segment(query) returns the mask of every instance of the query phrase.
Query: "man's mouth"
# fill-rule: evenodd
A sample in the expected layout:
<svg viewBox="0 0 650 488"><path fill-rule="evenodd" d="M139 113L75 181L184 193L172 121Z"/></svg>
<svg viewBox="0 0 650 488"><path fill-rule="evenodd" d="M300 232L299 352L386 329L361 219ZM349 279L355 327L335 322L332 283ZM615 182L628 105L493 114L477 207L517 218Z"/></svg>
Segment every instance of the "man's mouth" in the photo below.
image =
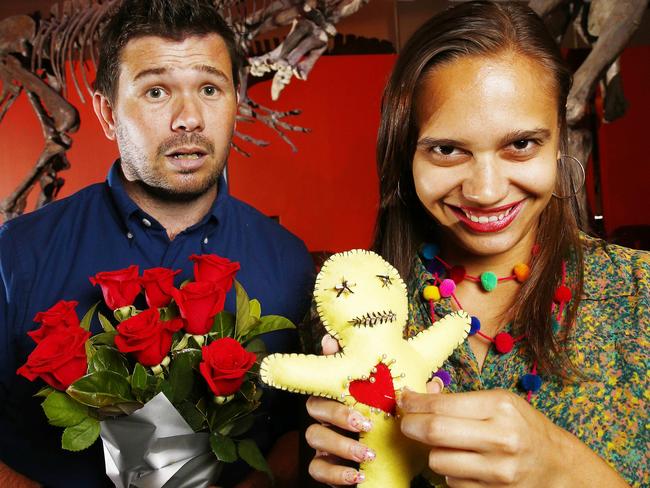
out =
<svg viewBox="0 0 650 488"><path fill-rule="evenodd" d="M176 159L198 159L206 155L207 151L201 149L195 148L182 148L178 149L175 149L167 153L166 156Z"/></svg>
<svg viewBox="0 0 650 488"><path fill-rule="evenodd" d="M523 205L524 199L520 201L490 209L483 209L472 207L448 205L461 222L471 229L477 232L497 232L507 227L516 217Z"/></svg>

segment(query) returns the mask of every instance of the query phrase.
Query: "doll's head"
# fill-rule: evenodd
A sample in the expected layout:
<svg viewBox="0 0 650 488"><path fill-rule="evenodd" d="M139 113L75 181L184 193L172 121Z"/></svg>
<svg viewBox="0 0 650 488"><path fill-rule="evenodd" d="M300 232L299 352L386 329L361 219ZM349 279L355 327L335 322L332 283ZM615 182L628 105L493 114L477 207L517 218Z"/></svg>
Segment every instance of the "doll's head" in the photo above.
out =
<svg viewBox="0 0 650 488"><path fill-rule="evenodd" d="M395 268L377 254L363 250L353 250L335 255L324 263L316 280L314 295L321 320L329 333L345 342L345 337L355 328L382 327L395 327L400 332L407 320L408 312L408 303L406 286Z"/></svg>

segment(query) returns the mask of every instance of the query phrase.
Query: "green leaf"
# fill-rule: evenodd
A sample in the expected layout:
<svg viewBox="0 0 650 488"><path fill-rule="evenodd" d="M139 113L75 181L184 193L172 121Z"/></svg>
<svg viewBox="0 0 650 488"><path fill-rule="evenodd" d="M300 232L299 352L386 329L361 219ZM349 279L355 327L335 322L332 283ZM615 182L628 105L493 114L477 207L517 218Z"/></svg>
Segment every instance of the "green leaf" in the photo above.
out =
<svg viewBox="0 0 650 488"><path fill-rule="evenodd" d="M88 364L88 373L91 373L101 371L112 371L124 377L129 376L128 365L126 360L117 350L107 346L99 346Z"/></svg>
<svg viewBox="0 0 650 488"><path fill-rule="evenodd" d="M194 368L198 366L202 356L201 351L197 350L191 350L180 353L176 353L170 367L170 373L169 380L173 394L172 403L176 404L185 400L191 391L194 385Z"/></svg>
<svg viewBox="0 0 650 488"><path fill-rule="evenodd" d="M237 450L240 457L250 466L256 470L264 472L268 474L269 478L273 479L273 476L264 457L254 441L250 439L245 439L237 443Z"/></svg>
<svg viewBox="0 0 650 488"><path fill-rule="evenodd" d="M245 347L247 352L252 352L259 356L261 354L266 354L266 347L264 342L260 338L256 338L247 343Z"/></svg>
<svg viewBox="0 0 650 488"><path fill-rule="evenodd" d="M96 352L96 349L93 344L91 340L87 340L84 344L87 362L89 365L92 361L93 357Z"/></svg>
<svg viewBox="0 0 650 488"><path fill-rule="evenodd" d="M252 299L249 303L249 316L257 321L258 320L260 319L261 315L261 306L260 302L256 299Z"/></svg>
<svg viewBox="0 0 650 488"><path fill-rule="evenodd" d="M100 422L94 418L86 417L82 422L76 425L68 427L64 430L62 438L62 448L71 451L79 451L90 447L96 440L99 436L100 432Z"/></svg>
<svg viewBox="0 0 650 488"><path fill-rule="evenodd" d="M52 388L48 386L49 387L44 387L39 390L39 391L32 396L36 397L42 397L46 398L47 397L52 393L56 391Z"/></svg>
<svg viewBox="0 0 650 488"><path fill-rule="evenodd" d="M211 330L211 334L215 334L216 338L232 337L232 335L235 329L235 317L231 312L223 311L215 316L214 320L214 324Z"/></svg>
<svg viewBox="0 0 650 488"><path fill-rule="evenodd" d="M176 407L178 411L183 417L188 424L195 432L199 432L204 428L206 423L206 419L204 415L198 410L196 406L189 401L185 401Z"/></svg>
<svg viewBox="0 0 650 488"><path fill-rule="evenodd" d="M234 284L236 292L236 336L237 338L245 336L248 332L250 320L250 303L248 295L240 283L235 279Z"/></svg>
<svg viewBox="0 0 650 488"><path fill-rule="evenodd" d="M100 312L99 311L98 316L99 320L102 327L105 332L115 332L116 330L115 328L107 318Z"/></svg>
<svg viewBox="0 0 650 488"><path fill-rule="evenodd" d="M245 399L250 402L255 400L256 392L258 388L254 382L250 381L245 381L240 388L240 392Z"/></svg>
<svg viewBox="0 0 650 488"><path fill-rule="evenodd" d="M79 403L64 393L58 392L53 392L43 401L42 406L50 424L59 427L67 427L76 425L82 422L88 415L88 407Z"/></svg>
<svg viewBox="0 0 650 488"><path fill-rule="evenodd" d="M99 408L124 402L130 402L135 401L130 390L130 385L126 378L118 374L111 371L99 371L87 375L81 378L68 387L67 393L77 401L86 405Z"/></svg>
<svg viewBox="0 0 650 488"><path fill-rule="evenodd" d="M255 327L249 332L248 337L254 337L261 334L280 330L291 329L296 329L296 326L288 319L284 317L275 315L269 315L261 318Z"/></svg>
<svg viewBox="0 0 650 488"><path fill-rule="evenodd" d="M230 436L238 436L242 435L250 430L253 425L255 419L253 415L249 415L242 418L235 422L230 431Z"/></svg>
<svg viewBox="0 0 650 488"><path fill-rule="evenodd" d="M217 459L223 462L231 463L237 460L237 449L235 443L229 438L215 432L210 435L210 445Z"/></svg>
<svg viewBox="0 0 650 488"><path fill-rule="evenodd" d="M80 326L87 331L90 330L90 326L92 319L93 316L96 309L101 302L99 301L93 305L86 313L83 317L80 323Z"/></svg>
<svg viewBox="0 0 650 488"><path fill-rule="evenodd" d="M91 337L90 340L93 345L103 345L114 346L114 340L117 335L116 331L112 332L105 332L97 334Z"/></svg>
<svg viewBox="0 0 650 488"><path fill-rule="evenodd" d="M128 305L130 306L125 306L114 310L113 314L116 319L120 323L140 313L141 312L132 305Z"/></svg>
<svg viewBox="0 0 650 488"><path fill-rule="evenodd" d="M133 389L145 390L148 384L147 379L147 373L145 368L140 363L136 363L133 372L131 376L131 385Z"/></svg>

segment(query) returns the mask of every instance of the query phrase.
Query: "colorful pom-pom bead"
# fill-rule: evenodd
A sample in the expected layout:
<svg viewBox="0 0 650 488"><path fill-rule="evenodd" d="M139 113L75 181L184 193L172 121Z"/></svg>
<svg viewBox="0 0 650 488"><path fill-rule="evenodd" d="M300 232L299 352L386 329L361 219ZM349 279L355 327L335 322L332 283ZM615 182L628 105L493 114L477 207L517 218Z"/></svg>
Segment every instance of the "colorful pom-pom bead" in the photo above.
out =
<svg viewBox="0 0 650 488"><path fill-rule="evenodd" d="M559 331L561 327L560 323L554 318L551 318L552 324L552 330L554 334L557 334Z"/></svg>
<svg viewBox="0 0 650 488"><path fill-rule="evenodd" d="M451 268L449 272L449 276L451 280L452 280L457 284L461 283L465 278L466 274L466 270L463 266L459 265L456 265Z"/></svg>
<svg viewBox="0 0 650 488"><path fill-rule="evenodd" d="M498 279L495 273L489 271L481 274L480 278L481 280L481 284L484 290L489 292L494 290L498 283Z"/></svg>
<svg viewBox="0 0 650 488"><path fill-rule="evenodd" d="M434 374L435 377L437 377L441 379L445 387L447 387L451 382L451 377L450 373L445 370L441 369Z"/></svg>
<svg viewBox="0 0 650 488"><path fill-rule="evenodd" d="M527 391L533 392L537 392L541 387L542 381L539 375L530 373L524 375L520 380L520 384L523 389Z"/></svg>
<svg viewBox="0 0 650 488"><path fill-rule="evenodd" d="M510 352L513 348L514 344L514 339L510 334L505 332L501 332L494 337L494 342L496 350L501 354L505 354Z"/></svg>
<svg viewBox="0 0 650 488"><path fill-rule="evenodd" d="M446 269L442 263L436 259L432 259L434 260L429 260L425 262L425 266L428 271L434 276L442 276L446 273Z"/></svg>
<svg viewBox="0 0 650 488"><path fill-rule="evenodd" d="M423 258L427 260L431 260L435 258L437 255L439 251L439 247L435 244L431 243L424 245L421 252Z"/></svg>
<svg viewBox="0 0 650 488"><path fill-rule="evenodd" d="M440 284L439 288L441 296L446 298L451 296L454 292L456 287L456 285L454 281L450 279L444 279Z"/></svg>
<svg viewBox="0 0 650 488"><path fill-rule="evenodd" d="M434 300L432 301L436 301L440 300L441 296L441 295L440 291L438 287L433 285L429 285L424 288L423 292L423 296L425 300L429 301Z"/></svg>
<svg viewBox="0 0 650 488"><path fill-rule="evenodd" d="M530 275L530 269L528 265L524 263L519 263L513 267L513 272L518 282L522 283L527 280Z"/></svg>
<svg viewBox="0 0 650 488"><path fill-rule="evenodd" d="M470 328L469 335L473 335L480 330L481 326L480 320L477 317L473 316L471 318L471 323Z"/></svg>
<svg viewBox="0 0 650 488"><path fill-rule="evenodd" d="M569 287L564 285L560 285L557 289L554 296L554 300L559 303L568 302L572 299L572 293Z"/></svg>

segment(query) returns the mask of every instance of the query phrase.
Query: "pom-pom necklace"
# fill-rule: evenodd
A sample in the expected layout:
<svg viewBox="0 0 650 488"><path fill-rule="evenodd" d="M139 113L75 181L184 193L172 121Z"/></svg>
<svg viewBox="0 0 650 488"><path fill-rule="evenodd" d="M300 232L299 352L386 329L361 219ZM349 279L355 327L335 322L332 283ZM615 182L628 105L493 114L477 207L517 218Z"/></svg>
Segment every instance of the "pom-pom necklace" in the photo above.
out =
<svg viewBox="0 0 650 488"><path fill-rule="evenodd" d="M476 282L486 292L492 292L501 282L508 281L525 282L530 275L530 264L524 263L515 264L510 275L503 277L499 277L491 271L487 271L478 276L469 275L463 266L458 265L452 266L438 256L439 248L434 244L427 244L420 250L427 269L432 275L432 283L424 287L422 291L423 299L429 303L429 311L432 323L435 323L435 303L444 298L451 298L459 310L463 308L455 293L457 285L464 281ZM499 354L506 354L512 351L515 344L525 339L525 334L515 337L507 332L499 332L493 338L481 332L481 324L478 317L472 315L469 336L476 335L492 343ZM572 297L571 289L566 285L566 262L562 261L562 268L561 285L555 290L554 301L557 305L557 316L552 319L554 331L558 328L561 318L566 306ZM527 401L531 401L532 395L538 392L541 387L542 381L537 372L537 362L534 361L529 373L522 376L519 381L521 388L527 392ZM441 379L446 386L451 382L451 375L444 370L440 370L434 375ZM530 255L535 256L539 253L539 247L536 243Z"/></svg>

